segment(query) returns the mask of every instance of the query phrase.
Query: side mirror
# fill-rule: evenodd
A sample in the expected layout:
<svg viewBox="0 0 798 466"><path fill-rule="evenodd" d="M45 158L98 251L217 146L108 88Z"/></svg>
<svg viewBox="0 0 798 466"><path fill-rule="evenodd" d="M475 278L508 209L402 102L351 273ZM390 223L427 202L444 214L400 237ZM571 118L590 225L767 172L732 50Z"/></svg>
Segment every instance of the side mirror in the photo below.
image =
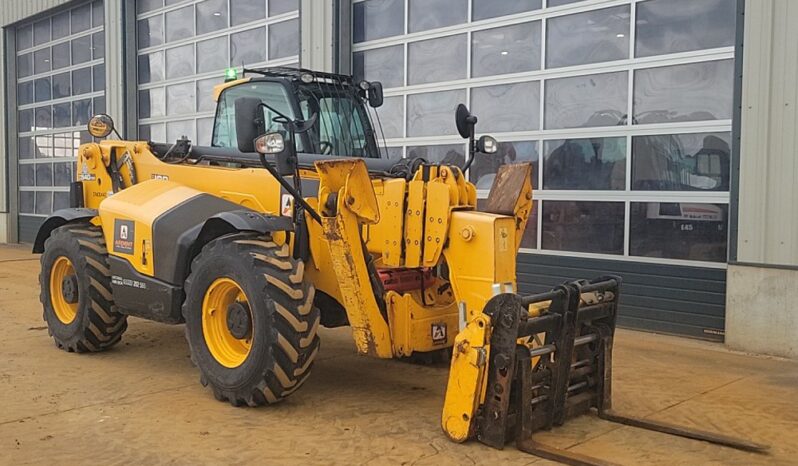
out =
<svg viewBox="0 0 798 466"><path fill-rule="evenodd" d="M297 167L297 159L293 151L286 149L286 143L282 134L278 133L268 133L256 138L253 142L254 147L257 152L264 155L273 155L275 158L277 173L281 176L289 176L294 175Z"/></svg>
<svg viewBox="0 0 798 466"><path fill-rule="evenodd" d="M265 132L265 122L263 118L263 113L261 109L261 99L253 97L238 97L234 103L236 135L238 150L242 152L255 152L254 141L257 137Z"/></svg>
<svg viewBox="0 0 798 466"><path fill-rule="evenodd" d="M114 123L111 117L106 114L99 114L92 117L89 121L87 127L89 134L96 138L106 138L114 129Z"/></svg>
<svg viewBox="0 0 798 466"><path fill-rule="evenodd" d="M478 148L474 140L475 126L478 120L476 116L470 113L467 107L462 103L457 106L455 113L455 122L458 132L462 138L469 140L468 145L468 156L464 164L461 168L463 172L466 172L473 162Z"/></svg>
<svg viewBox="0 0 798 466"><path fill-rule="evenodd" d="M498 150L498 142L491 136L486 135L482 136L476 141L474 140L475 126L478 120L476 116L472 114L464 104L459 104L456 109L455 114L455 122L458 132L464 139L468 139L468 157L462 168L463 173L470 167L474 160L477 152L488 154L495 154Z"/></svg>
<svg viewBox="0 0 798 466"><path fill-rule="evenodd" d="M476 116L472 114L465 105L461 103L457 106L455 114L455 122L458 132L463 139L468 139L473 137L474 127L478 120Z"/></svg>
<svg viewBox="0 0 798 466"><path fill-rule="evenodd" d="M383 85L379 81L375 81L370 83L368 90L368 99L369 105L373 108L377 108L383 105L384 100L383 89Z"/></svg>

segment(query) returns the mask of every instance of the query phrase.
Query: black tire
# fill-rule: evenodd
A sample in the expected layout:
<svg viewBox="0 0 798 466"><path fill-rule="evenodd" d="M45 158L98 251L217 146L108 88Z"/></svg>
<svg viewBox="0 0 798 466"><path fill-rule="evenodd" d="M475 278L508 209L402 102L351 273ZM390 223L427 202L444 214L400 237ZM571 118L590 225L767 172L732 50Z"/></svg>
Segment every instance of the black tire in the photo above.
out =
<svg viewBox="0 0 798 466"><path fill-rule="evenodd" d="M40 299L43 306L43 317L48 326L48 330L58 347L70 352L95 352L107 349L118 343L127 327L127 317L113 310L113 300L107 250L102 231L99 227L84 223L64 225L53 230L49 238L45 241L44 250L40 258L41 270L39 278L41 290ZM50 288L51 272L56 261L63 257L68 259L74 270L77 286L77 312L72 321L67 323L61 320L56 313Z"/></svg>
<svg viewBox="0 0 798 466"><path fill-rule="evenodd" d="M187 337L192 360L201 372L200 382L205 386L210 385L216 398L236 406L244 405L255 406L278 402L295 391L307 380L319 347L318 329L320 320L319 311L313 305L315 288L304 280L304 263L293 259L287 246L278 246L268 237L242 233L222 237L207 244L193 261L190 274L185 284L186 299L183 306ZM225 366L216 359L208 347L203 330L203 301L208 290L215 281L224 278L232 279L246 296L250 318L251 346L243 361L236 367Z"/></svg>

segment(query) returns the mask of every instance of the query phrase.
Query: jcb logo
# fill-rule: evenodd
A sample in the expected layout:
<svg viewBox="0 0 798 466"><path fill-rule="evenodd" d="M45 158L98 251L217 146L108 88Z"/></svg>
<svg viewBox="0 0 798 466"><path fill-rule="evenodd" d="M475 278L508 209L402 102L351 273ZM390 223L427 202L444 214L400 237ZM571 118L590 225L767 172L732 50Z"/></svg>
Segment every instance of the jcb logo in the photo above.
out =
<svg viewBox="0 0 798 466"><path fill-rule="evenodd" d="M168 175L156 174L152 174L150 179L167 181L169 180L169 176Z"/></svg>

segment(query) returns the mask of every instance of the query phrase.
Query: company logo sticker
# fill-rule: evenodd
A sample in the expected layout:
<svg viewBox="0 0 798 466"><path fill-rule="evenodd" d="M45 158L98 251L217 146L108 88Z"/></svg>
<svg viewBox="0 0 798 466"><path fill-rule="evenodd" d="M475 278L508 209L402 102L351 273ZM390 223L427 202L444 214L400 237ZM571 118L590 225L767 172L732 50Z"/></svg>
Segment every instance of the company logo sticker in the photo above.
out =
<svg viewBox="0 0 798 466"><path fill-rule="evenodd" d="M433 344L445 344L447 341L447 328L446 323L433 323L431 326L431 330L432 340Z"/></svg>
<svg viewBox="0 0 798 466"><path fill-rule="evenodd" d="M293 197L289 194L283 194L281 202L281 216L291 216L293 211L292 207L293 205Z"/></svg>
<svg viewBox="0 0 798 466"><path fill-rule="evenodd" d="M135 225L133 221L116 219L114 223L113 251L117 253L129 254L133 254L135 241Z"/></svg>
<svg viewBox="0 0 798 466"><path fill-rule="evenodd" d="M82 166L82 170L78 178L78 181L95 181L96 177L95 174L88 172L88 168L85 164Z"/></svg>

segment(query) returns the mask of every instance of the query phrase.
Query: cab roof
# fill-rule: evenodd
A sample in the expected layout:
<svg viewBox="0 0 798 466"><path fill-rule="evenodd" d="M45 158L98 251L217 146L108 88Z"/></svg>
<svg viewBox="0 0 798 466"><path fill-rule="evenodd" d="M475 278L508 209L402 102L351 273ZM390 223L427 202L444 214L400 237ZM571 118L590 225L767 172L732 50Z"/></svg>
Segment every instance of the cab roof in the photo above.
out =
<svg viewBox="0 0 798 466"><path fill-rule="evenodd" d="M355 86L356 84L353 78L347 75L323 72L316 71L302 68L282 67L268 67L270 68L253 69L243 68L242 73L242 78L230 80L227 80L223 83L215 86L213 92L213 97L214 101L218 101L219 96L225 89L249 82L254 79L246 74L254 74L259 76L257 77L282 78L290 81L301 82L307 84L313 83L332 84L343 87Z"/></svg>

